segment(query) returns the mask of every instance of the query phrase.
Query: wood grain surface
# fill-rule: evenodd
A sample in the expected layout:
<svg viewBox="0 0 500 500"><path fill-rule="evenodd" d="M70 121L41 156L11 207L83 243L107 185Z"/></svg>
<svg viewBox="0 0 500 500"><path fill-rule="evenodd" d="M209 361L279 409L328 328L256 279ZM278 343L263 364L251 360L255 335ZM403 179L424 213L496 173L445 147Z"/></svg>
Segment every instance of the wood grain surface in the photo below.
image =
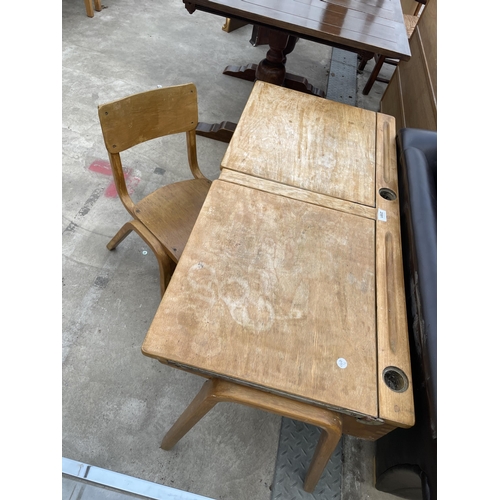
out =
<svg viewBox="0 0 500 500"><path fill-rule="evenodd" d="M398 422L400 426L410 426L414 424L414 407L405 295L400 228L396 147L395 118L378 113L377 126L378 130L377 153L377 210L384 210L386 220L377 219L376 226L377 323L379 399L379 417L387 421ZM384 373L388 368L392 373L401 371L406 379L399 389L396 385L396 390L386 383ZM380 195L385 188L395 195L392 200L389 195Z"/></svg>
<svg viewBox="0 0 500 500"><path fill-rule="evenodd" d="M376 113L283 88L261 81L256 81L228 148L221 163L221 168L229 169L321 194L369 206L375 206L375 159Z"/></svg>
<svg viewBox="0 0 500 500"><path fill-rule="evenodd" d="M376 208L363 205L324 195L287 185L265 179L255 177L233 170L223 169L218 179L231 182L263 191L321 206L364 217L370 218L375 220L377 216Z"/></svg>
<svg viewBox="0 0 500 500"><path fill-rule="evenodd" d="M394 428L414 425L413 393L403 281L396 153L396 118L335 103L324 105L326 100L257 81L223 161L220 179L214 182L166 293L144 342L143 353L166 363L208 377L215 377L344 413L344 433L375 440ZM259 132L255 125L264 122L266 132Z"/></svg>
<svg viewBox="0 0 500 500"><path fill-rule="evenodd" d="M300 37L311 39L316 42L343 46L347 48L375 53L408 61L411 56L400 2L392 0L378 0L374 3L361 0L183 0L190 13L197 9L226 17L234 17L245 21L283 30Z"/></svg>
<svg viewBox="0 0 500 500"><path fill-rule="evenodd" d="M333 409L342 408L377 417L377 402L374 249L375 223L371 220L221 181L215 181L145 340L142 351L146 355L178 363L298 399L322 403ZM345 359L348 365L343 369L336 363L339 358Z"/></svg>

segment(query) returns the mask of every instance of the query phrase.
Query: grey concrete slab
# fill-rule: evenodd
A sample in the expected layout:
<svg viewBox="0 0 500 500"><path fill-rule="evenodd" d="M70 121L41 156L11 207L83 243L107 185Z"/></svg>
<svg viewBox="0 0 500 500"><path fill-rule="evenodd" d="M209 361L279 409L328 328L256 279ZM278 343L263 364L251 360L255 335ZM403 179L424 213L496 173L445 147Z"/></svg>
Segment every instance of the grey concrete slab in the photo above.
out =
<svg viewBox="0 0 500 500"><path fill-rule="evenodd" d="M97 114L97 105L134 93L162 86L194 82L198 88L200 121L209 122L238 121L253 84L221 74L226 65L256 63L264 57L267 47L250 45L251 26L246 26L228 34L221 29L225 19L200 12L189 15L181 0L104 0L105 9L88 19L82 1L62 0L62 316L62 453L65 457L124 474L222 500L269 500L274 473L281 419L274 415L236 405L220 404L192 429L171 452L158 448L164 433L194 397L204 379L165 366L141 354L140 347L160 300L157 264L153 254L137 235L131 234L113 253L105 245L129 217L118 198L109 193L110 176L90 168L107 160ZM130 169L130 188L138 199L163 184L189 178L183 138L165 138L143 145L123 155L124 166ZM332 48L301 39L287 61L287 71L308 77L310 83L326 91ZM227 144L198 138L199 165L210 179L216 179ZM370 460L370 451L360 456Z"/></svg>
<svg viewBox="0 0 500 500"><path fill-rule="evenodd" d="M331 62L329 71L326 98L332 100L353 106L356 106L357 100L357 73L356 69L357 63L357 57L356 53L351 52L334 48L332 52Z"/></svg>

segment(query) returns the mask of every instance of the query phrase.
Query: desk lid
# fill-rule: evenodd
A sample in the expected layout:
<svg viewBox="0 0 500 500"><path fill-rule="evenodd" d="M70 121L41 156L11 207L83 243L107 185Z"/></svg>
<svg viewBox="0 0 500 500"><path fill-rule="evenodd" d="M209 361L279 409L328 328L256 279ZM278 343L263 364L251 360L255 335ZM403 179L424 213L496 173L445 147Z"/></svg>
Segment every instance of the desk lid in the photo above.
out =
<svg viewBox="0 0 500 500"><path fill-rule="evenodd" d="M375 206L375 169L376 159L377 113L294 91L260 81L256 81L220 167L318 193L369 206Z"/></svg>
<svg viewBox="0 0 500 500"><path fill-rule="evenodd" d="M375 220L330 209L221 181L215 181L144 342L143 354L190 368L205 374L218 376L295 398L376 417L378 413L375 275Z"/></svg>

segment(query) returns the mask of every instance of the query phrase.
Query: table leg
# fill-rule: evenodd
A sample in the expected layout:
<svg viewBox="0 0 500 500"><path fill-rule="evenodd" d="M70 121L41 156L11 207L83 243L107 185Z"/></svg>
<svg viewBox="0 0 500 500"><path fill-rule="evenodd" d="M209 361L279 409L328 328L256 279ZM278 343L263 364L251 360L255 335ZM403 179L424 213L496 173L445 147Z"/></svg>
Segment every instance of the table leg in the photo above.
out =
<svg viewBox="0 0 500 500"><path fill-rule="evenodd" d="M162 441L161 448L169 450L205 415L219 402L235 402L274 413L282 416L299 420L320 427L322 432L312 460L304 482L304 489L308 492L313 492L331 455L335 449L342 435L342 417L337 413L283 397L218 379L209 379L203 386L198 394L167 433Z"/></svg>
<svg viewBox="0 0 500 500"><path fill-rule="evenodd" d="M325 98L325 92L309 84L306 78L286 72L285 66L286 62L286 56L294 50L298 37L289 35L284 32L270 29L266 29L266 36L270 48L265 57L258 65L253 64L249 64L245 66L239 66L231 65L226 67L222 74L254 82L256 79L264 81L291 89Z"/></svg>
<svg viewBox="0 0 500 500"><path fill-rule="evenodd" d="M269 29L269 49L264 60L262 60L257 67L255 75L256 79L262 80L277 85L283 85L285 80L286 72L285 68L286 56L284 52L288 45L290 36L283 32Z"/></svg>

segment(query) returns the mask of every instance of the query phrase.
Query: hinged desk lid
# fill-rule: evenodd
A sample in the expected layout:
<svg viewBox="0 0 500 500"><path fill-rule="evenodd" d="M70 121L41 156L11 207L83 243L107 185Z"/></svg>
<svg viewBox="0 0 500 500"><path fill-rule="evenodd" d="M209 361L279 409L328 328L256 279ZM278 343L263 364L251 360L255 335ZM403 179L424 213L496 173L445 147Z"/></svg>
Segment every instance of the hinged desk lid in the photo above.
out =
<svg viewBox="0 0 500 500"><path fill-rule="evenodd" d="M220 167L319 193L368 206L375 207L375 185L376 139L377 134L376 113L283 88L257 80Z"/></svg>
<svg viewBox="0 0 500 500"><path fill-rule="evenodd" d="M376 417L378 413L375 277L375 221L370 219L306 203L221 181L215 180L143 345L143 354L217 376L295 398Z"/></svg>

